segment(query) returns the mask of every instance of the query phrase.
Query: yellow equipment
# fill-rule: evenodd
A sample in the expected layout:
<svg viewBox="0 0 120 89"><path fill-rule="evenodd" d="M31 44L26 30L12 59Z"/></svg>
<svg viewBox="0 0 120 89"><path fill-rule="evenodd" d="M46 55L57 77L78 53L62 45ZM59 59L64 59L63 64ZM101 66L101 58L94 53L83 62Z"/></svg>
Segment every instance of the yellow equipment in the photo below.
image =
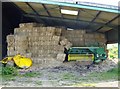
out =
<svg viewBox="0 0 120 89"><path fill-rule="evenodd" d="M87 61L93 61L94 59L94 54L69 54L68 57L68 61L74 60Z"/></svg>
<svg viewBox="0 0 120 89"><path fill-rule="evenodd" d="M18 54L18 55L13 56L15 57L7 57L0 61L4 64L6 64L10 61L13 61L17 66L21 68L26 68L24 69L31 67L32 65L32 60L29 58L22 56Z"/></svg>
<svg viewBox="0 0 120 89"><path fill-rule="evenodd" d="M13 57L8 57L4 58L4 59L0 61L1 62L4 64L6 64L10 61L11 61Z"/></svg>

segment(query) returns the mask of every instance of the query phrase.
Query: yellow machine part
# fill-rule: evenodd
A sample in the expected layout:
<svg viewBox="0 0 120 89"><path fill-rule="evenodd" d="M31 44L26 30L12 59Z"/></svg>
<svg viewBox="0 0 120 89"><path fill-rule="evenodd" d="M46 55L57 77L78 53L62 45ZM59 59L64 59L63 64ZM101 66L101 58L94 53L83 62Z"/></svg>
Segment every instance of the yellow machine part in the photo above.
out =
<svg viewBox="0 0 120 89"><path fill-rule="evenodd" d="M68 61L80 60L84 61L83 60L85 61L94 60L94 54L69 54L68 57Z"/></svg>
<svg viewBox="0 0 120 89"><path fill-rule="evenodd" d="M5 64L12 60L13 57L7 57L3 59L0 61L0 62L4 64Z"/></svg>
<svg viewBox="0 0 120 89"><path fill-rule="evenodd" d="M28 67L32 66L32 60L30 58L26 58L26 57L19 55L17 55L13 57L13 59L16 65L21 68L30 68Z"/></svg>

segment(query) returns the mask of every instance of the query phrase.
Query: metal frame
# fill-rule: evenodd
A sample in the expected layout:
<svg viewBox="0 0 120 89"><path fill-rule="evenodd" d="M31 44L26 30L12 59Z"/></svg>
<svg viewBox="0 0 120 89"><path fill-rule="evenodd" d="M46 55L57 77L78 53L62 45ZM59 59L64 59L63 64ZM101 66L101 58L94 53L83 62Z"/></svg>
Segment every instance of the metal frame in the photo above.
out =
<svg viewBox="0 0 120 89"><path fill-rule="evenodd" d="M49 16L51 17L51 15L47 8L43 3L42 5L46 11Z"/></svg>
<svg viewBox="0 0 120 89"><path fill-rule="evenodd" d="M101 13L101 11L99 11L96 15L91 21L88 26L85 27L88 28L97 18Z"/></svg>
<svg viewBox="0 0 120 89"><path fill-rule="evenodd" d="M78 14L76 19L78 20L79 18L80 12L80 8L78 11Z"/></svg>
<svg viewBox="0 0 120 89"><path fill-rule="evenodd" d="M49 4L56 5L60 6L58 5L63 6L68 6L78 8L82 8L89 9L102 11L116 13L120 13L118 10L119 9L113 9L100 7L87 5L80 4L68 3L61 2L48 0L33 0L35 1L31 0L16 0L19 2L31 2L36 3Z"/></svg>
<svg viewBox="0 0 120 89"><path fill-rule="evenodd" d="M106 23L97 29L96 31L100 30L102 28L110 23L119 17L120 17L120 15L117 15L116 17ZM116 29L116 27L113 28Z"/></svg>
<svg viewBox="0 0 120 89"><path fill-rule="evenodd" d="M37 13L35 14L39 16L41 15L31 6L28 2L24 2L35 12L33 13ZM44 21L41 19L42 23L47 24L48 24L48 23ZM36 18L35 20L38 22L39 22Z"/></svg>
<svg viewBox="0 0 120 89"><path fill-rule="evenodd" d="M94 22L101 13L101 12L100 10L92 20L91 22Z"/></svg>
<svg viewBox="0 0 120 89"><path fill-rule="evenodd" d="M42 5L43 7L47 13L49 17L53 17L48 10L48 9L43 3ZM55 22L56 21L52 21L54 25Z"/></svg>
<svg viewBox="0 0 120 89"><path fill-rule="evenodd" d="M61 12L61 8L62 9L60 5L59 8L59 12L61 13L61 17L63 19L64 18L62 13Z"/></svg>
<svg viewBox="0 0 120 89"><path fill-rule="evenodd" d="M35 12L37 16L38 15L39 17L40 14L31 6L28 2L24 2L34 11L34 14Z"/></svg>
<svg viewBox="0 0 120 89"><path fill-rule="evenodd" d="M22 14L21 17L21 23L24 17L24 14L28 14L27 13L15 4L13 2L9 2L16 7L20 12ZM40 21L36 20L38 19L31 18L33 19L39 23ZM45 22L41 19L41 22L45 24Z"/></svg>
<svg viewBox="0 0 120 89"><path fill-rule="evenodd" d="M35 15L31 14L24 14L24 16L30 17L43 18L56 19L57 20L58 19L62 19L59 17L55 17L43 16L42 15L40 16ZM89 21L78 20L74 19L70 19L64 18L64 20L75 21L80 22L84 22L89 23ZM93 24L99 25L103 25L104 27L104 24L103 23L93 22ZM114 27L115 29L115 26L109 25L106 26L113 28ZM94 28L94 30L95 30L95 29Z"/></svg>
<svg viewBox="0 0 120 89"><path fill-rule="evenodd" d="M78 8L77 6L78 10L78 16L77 14L76 19L72 19L64 18L63 13L62 15L61 11L60 12L61 16L61 18L57 17L58 18L51 16L51 13L47 10L50 9L46 7L45 4L49 4L48 5L52 2L51 1L45 2L47 1L41 1L41 0L37 3L40 3L43 7L47 13L48 15L48 16L41 15L33 8L35 7L33 7L27 2L25 2L34 12L36 15L32 14L25 14L27 13L24 14L23 12L24 16L33 17L37 16L36 18L38 18L38 16L40 17L42 21L43 22L46 24L47 23L48 25L47 21L44 21L43 20L42 18L48 18L49 15L49 18L51 18L51 20L54 19L61 19L73 21L80 21L81 22L82 21L84 23L85 22L89 24L84 28L89 29L88 27L92 24L92 23L101 26L97 29L93 29L93 31L98 31L105 26L115 29L116 29L118 28L114 25L108 24L110 23L115 20L115 19L119 17L119 15L106 23L104 23L94 22L101 13L102 11L97 12L97 13L94 18L90 21L86 21L82 20L78 19L80 18L79 15L81 11L82 8ZM61 5L62 6L72 5L69 3L65 4L67 3L59 3L61 2L54 3L56 2L52 3L52 5L56 5L57 4L60 11L61 9ZM52 21L53 23L54 25L56 21ZM36 19L35 20L39 22L39 21L40 20ZM74 6L70 6L68 7L72 7ZM80 4L79 6L81 7ZM65 24L66 26L66 23Z"/></svg>
<svg viewBox="0 0 120 89"><path fill-rule="evenodd" d="M80 21L73 20L71 19L66 19L68 18L61 19L61 17L51 17L49 18L49 16L38 16L26 14L24 16L30 17L34 17L40 19L38 18L46 19L50 19L47 21L49 22L49 20L56 20L63 22L63 21L66 22L76 22L74 23L78 22L79 24ZM66 25L66 23L62 24L64 23L61 24ZM81 20L81 22L82 22L82 21Z"/></svg>

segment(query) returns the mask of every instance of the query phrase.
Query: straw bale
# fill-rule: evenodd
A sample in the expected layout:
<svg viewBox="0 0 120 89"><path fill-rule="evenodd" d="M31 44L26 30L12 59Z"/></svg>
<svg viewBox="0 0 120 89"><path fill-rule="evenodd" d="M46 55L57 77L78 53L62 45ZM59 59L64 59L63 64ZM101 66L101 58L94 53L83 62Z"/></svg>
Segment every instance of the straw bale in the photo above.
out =
<svg viewBox="0 0 120 89"><path fill-rule="evenodd" d="M64 61L65 59L66 54L62 53L58 53L57 56L57 60L60 61Z"/></svg>
<svg viewBox="0 0 120 89"><path fill-rule="evenodd" d="M19 26L20 28L25 27L35 27L36 25L36 23L20 23Z"/></svg>

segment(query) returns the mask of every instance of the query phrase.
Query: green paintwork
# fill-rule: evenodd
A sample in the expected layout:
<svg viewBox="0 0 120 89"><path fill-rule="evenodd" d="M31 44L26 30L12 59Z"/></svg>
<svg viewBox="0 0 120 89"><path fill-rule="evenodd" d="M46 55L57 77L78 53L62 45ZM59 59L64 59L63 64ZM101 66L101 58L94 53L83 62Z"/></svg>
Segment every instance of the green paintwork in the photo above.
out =
<svg viewBox="0 0 120 89"><path fill-rule="evenodd" d="M68 50L68 55L69 57L68 58L70 58L71 56L69 56L70 55L72 54L80 55L80 54L86 54L86 57L88 54L94 54L94 60L93 60L95 63L98 63L104 60L107 58L107 55L104 48L101 47L72 47ZM72 56L72 58L71 59L77 58L76 57ZM70 60L70 59L67 59ZM76 60L78 60L76 59Z"/></svg>

